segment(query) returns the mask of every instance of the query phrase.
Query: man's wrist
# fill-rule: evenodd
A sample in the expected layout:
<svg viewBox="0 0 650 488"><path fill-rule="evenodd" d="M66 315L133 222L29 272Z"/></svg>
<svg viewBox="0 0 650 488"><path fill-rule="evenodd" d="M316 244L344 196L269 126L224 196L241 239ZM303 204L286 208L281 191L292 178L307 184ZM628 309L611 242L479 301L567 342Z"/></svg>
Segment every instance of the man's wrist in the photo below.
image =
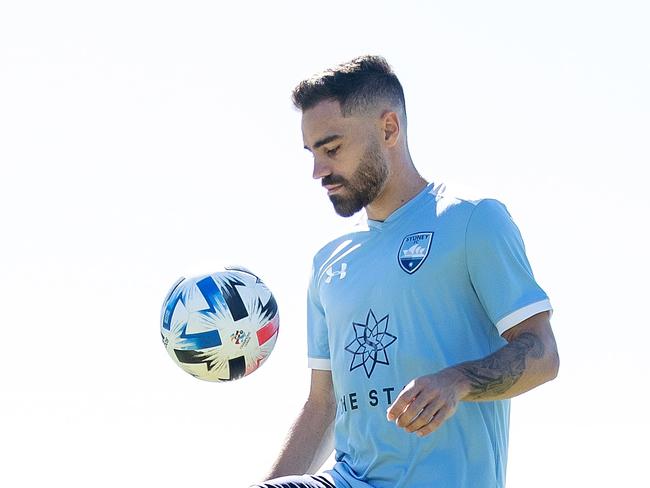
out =
<svg viewBox="0 0 650 488"><path fill-rule="evenodd" d="M449 376L451 384L455 387L457 394L457 398L461 401L470 395L472 388L470 379L467 376L462 368L462 365L458 365L452 366L443 371Z"/></svg>

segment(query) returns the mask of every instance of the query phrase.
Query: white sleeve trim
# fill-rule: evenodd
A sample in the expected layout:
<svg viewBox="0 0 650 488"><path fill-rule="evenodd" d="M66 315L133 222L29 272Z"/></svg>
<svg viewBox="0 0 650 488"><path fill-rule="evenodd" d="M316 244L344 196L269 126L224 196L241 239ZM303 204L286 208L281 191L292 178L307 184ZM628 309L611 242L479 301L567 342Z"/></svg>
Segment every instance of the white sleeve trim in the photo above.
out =
<svg viewBox="0 0 650 488"><path fill-rule="evenodd" d="M552 308L550 300L547 299L528 305L513 312L498 321L496 327L500 335L504 333L505 331L529 318L538 313L549 311L552 313Z"/></svg>
<svg viewBox="0 0 650 488"><path fill-rule="evenodd" d="M312 369L323 370L331 370L331 363L330 359L314 358L308 356L308 367Z"/></svg>

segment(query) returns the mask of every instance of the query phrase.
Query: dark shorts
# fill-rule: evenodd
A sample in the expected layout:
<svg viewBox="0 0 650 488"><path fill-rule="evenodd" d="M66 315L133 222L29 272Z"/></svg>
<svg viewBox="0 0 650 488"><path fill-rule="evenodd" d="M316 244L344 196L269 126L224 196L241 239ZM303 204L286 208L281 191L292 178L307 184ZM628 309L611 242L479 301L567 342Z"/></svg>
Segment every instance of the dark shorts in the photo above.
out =
<svg viewBox="0 0 650 488"><path fill-rule="evenodd" d="M304 475L302 476L291 476L273 479L260 484L254 485L249 488L337 488L331 478L324 475Z"/></svg>

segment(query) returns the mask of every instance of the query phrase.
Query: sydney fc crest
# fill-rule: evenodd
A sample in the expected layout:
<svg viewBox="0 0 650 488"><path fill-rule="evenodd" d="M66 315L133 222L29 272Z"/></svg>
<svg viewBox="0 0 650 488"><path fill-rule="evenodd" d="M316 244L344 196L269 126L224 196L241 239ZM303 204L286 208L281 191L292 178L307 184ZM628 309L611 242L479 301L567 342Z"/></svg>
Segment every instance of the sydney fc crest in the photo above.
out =
<svg viewBox="0 0 650 488"><path fill-rule="evenodd" d="M420 268L428 256L433 236L433 232L420 232L408 235L404 238L398 252L398 261L401 268L407 273L412 274Z"/></svg>

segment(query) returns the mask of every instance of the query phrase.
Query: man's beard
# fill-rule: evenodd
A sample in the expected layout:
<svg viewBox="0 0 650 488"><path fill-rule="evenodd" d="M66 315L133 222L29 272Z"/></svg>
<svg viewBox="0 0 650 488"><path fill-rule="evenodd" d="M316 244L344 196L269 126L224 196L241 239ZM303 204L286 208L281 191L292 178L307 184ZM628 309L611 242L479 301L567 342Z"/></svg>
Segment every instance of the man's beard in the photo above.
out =
<svg viewBox="0 0 650 488"><path fill-rule="evenodd" d="M379 143L373 140L364 153L357 169L349 180L339 176L330 175L322 179L322 185L341 184L342 188L338 193L330 195L330 199L337 214L343 217L350 217L371 203L380 193L388 176L388 169L386 161L380 151Z"/></svg>

